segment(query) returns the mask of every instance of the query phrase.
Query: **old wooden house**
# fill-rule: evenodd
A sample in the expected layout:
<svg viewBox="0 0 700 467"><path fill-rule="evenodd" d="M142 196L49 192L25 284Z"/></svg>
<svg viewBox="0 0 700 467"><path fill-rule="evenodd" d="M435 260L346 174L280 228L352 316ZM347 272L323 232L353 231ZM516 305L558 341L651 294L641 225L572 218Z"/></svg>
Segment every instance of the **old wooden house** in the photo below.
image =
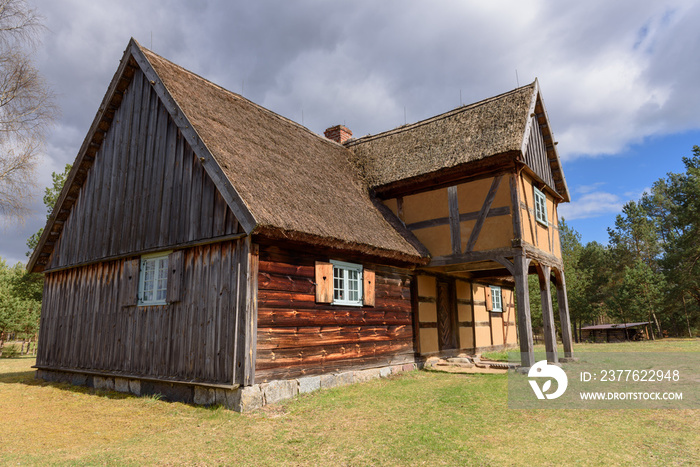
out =
<svg viewBox="0 0 700 467"><path fill-rule="evenodd" d="M569 197L538 82L432 118L376 135L355 139L344 125L330 128L324 137L216 85L130 41L28 267L45 275L37 368L39 377L138 393L159 392L172 398L203 403L221 403L242 411L302 391L368 378L418 366L425 356L469 353L520 345L523 366L534 364L527 275L539 274L549 360L558 361L549 279L556 283L565 354L571 356L571 337L557 223L557 206Z"/></svg>

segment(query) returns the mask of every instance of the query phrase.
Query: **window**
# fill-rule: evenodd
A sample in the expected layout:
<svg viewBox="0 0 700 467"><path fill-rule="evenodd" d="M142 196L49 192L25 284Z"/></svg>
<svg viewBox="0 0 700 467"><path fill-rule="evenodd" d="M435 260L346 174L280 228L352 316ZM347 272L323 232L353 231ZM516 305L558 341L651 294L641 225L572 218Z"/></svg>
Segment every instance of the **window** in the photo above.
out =
<svg viewBox="0 0 700 467"><path fill-rule="evenodd" d="M331 261L333 268L333 299L332 304L358 306L362 306L362 266L357 264L348 263L337 261Z"/></svg>
<svg viewBox="0 0 700 467"><path fill-rule="evenodd" d="M168 275L168 253L157 253L159 254L142 256L140 267L139 283L138 306L159 305L166 304Z"/></svg>
<svg viewBox="0 0 700 467"><path fill-rule="evenodd" d="M491 311L496 312L503 312L502 305L502 298L501 287L495 286L490 286L491 292L492 307Z"/></svg>
<svg viewBox="0 0 700 467"><path fill-rule="evenodd" d="M546 197L544 193L538 189L534 188L535 214L536 220L546 226L548 225L547 207L546 202Z"/></svg>

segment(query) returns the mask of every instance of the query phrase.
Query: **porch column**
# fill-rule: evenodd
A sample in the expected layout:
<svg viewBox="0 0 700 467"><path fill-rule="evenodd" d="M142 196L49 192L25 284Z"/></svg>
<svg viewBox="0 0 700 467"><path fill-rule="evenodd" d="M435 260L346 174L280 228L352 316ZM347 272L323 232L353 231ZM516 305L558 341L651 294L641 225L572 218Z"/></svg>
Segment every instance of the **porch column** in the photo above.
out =
<svg viewBox="0 0 700 467"><path fill-rule="evenodd" d="M528 368L535 364L534 358L533 341L530 307L528 281L528 268L530 260L522 253L517 255L513 258L514 268L514 277L516 285L517 303L517 310L518 326L520 343L521 363L522 367Z"/></svg>
<svg viewBox="0 0 700 467"><path fill-rule="evenodd" d="M537 266L541 296L542 312L544 331L544 336L547 362L558 363L556 332L556 327L554 321L550 284L551 274L551 267L541 264Z"/></svg>
<svg viewBox="0 0 700 467"><path fill-rule="evenodd" d="M573 358L573 344L571 327L569 311L564 272L555 269L556 279L557 297L562 337L565 358Z"/></svg>

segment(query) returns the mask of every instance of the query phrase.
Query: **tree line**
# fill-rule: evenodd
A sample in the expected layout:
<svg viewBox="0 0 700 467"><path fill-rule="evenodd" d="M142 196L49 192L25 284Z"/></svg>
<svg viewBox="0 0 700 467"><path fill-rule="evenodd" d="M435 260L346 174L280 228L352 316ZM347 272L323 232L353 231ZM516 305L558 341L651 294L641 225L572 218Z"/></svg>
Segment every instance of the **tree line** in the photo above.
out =
<svg viewBox="0 0 700 467"><path fill-rule="evenodd" d="M668 174L654 183L650 192L645 192L639 200L628 202L616 218L614 226L608 228L609 241L607 246L594 241L582 245L580 235L563 220L559 225L570 312L576 338L580 340L580 330L583 325L603 321L615 323L650 321L652 330L651 338L670 336L694 336L700 324L700 147L695 145L691 156L683 158L685 172ZM530 293L534 297L539 297L539 293ZM539 304L533 303L533 308L539 308Z"/></svg>

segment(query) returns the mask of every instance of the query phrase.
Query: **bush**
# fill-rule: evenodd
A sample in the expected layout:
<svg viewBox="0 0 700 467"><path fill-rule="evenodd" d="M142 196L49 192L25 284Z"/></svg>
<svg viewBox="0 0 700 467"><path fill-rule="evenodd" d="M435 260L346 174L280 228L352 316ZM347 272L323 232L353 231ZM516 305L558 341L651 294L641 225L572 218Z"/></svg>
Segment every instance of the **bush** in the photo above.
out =
<svg viewBox="0 0 700 467"><path fill-rule="evenodd" d="M20 350L18 346L14 344L5 344L0 350L0 357L5 358L16 358L20 356Z"/></svg>

